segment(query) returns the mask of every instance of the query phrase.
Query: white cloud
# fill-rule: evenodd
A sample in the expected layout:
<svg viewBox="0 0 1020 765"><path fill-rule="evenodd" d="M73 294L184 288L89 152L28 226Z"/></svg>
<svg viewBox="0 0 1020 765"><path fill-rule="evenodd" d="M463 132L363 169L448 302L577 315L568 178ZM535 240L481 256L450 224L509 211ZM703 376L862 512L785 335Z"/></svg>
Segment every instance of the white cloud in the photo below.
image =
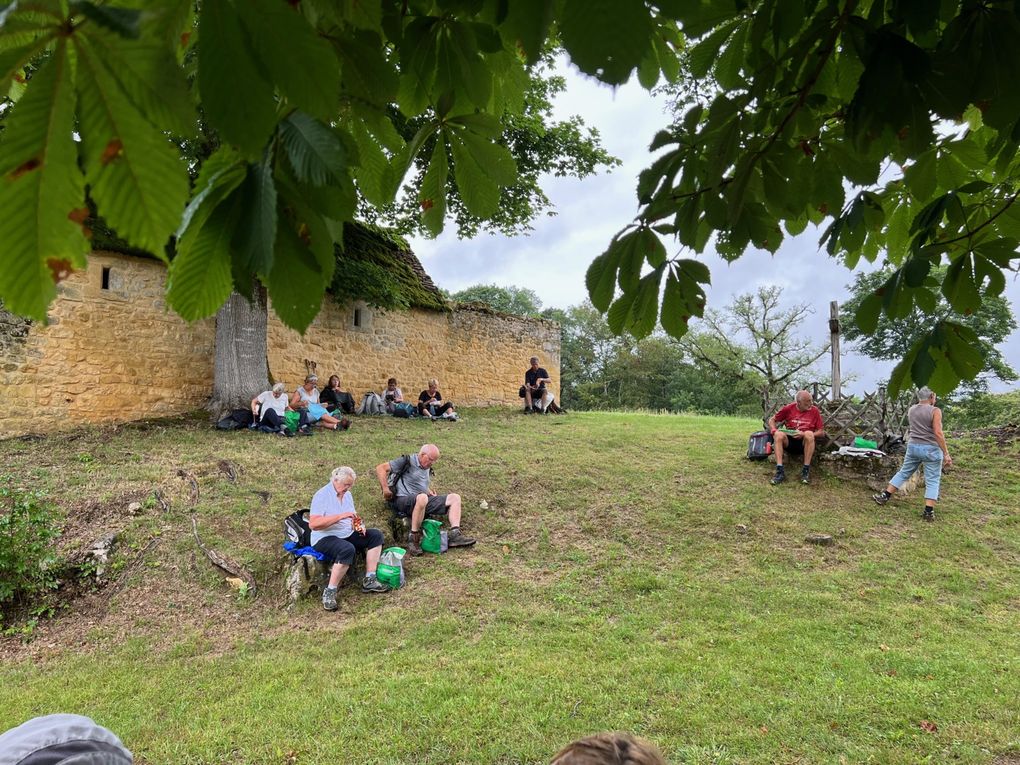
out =
<svg viewBox="0 0 1020 765"><path fill-rule="evenodd" d="M562 119L577 113L600 133L605 148L624 163L612 173L582 180L544 177L543 188L555 206L557 215L536 220L531 235L515 238L484 234L472 240L460 240L449 230L434 241L416 237L411 244L429 273L439 286L455 291L480 282L534 289L546 306L569 307L587 298L583 277L590 262L603 251L614 234L632 221L638 209L634 190L638 173L649 164L648 146L655 133L667 124L664 100L654 98L633 82L614 90L569 70L567 91L556 101L556 117ZM818 231L810 228L799 236L787 239L774 256L754 250L730 265L712 253L701 256L712 271L712 285L708 291L709 307L722 308L735 294L751 291L761 284L780 284L791 302L808 303L814 311L805 328L820 342L828 338L829 301L843 299L853 274L818 247ZM893 365L864 359L844 348L843 370L858 377L851 390L873 389L886 379ZM1010 337L1002 350L1013 367L1020 367L1020 331ZM1006 291L1014 309L1020 301L1020 282L1012 280Z"/></svg>

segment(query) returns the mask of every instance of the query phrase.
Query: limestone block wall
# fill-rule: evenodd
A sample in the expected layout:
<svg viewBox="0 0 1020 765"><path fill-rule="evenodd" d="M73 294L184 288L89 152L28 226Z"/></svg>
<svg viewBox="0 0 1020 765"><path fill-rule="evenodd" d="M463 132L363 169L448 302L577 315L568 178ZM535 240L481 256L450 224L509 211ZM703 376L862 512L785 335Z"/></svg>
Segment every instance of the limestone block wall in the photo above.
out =
<svg viewBox="0 0 1020 765"><path fill-rule="evenodd" d="M187 324L165 305L165 267L159 261L99 251L90 257L88 269L64 280L50 311L48 325L26 321L0 309L0 388L6 405L0 412L0 437L77 427L84 422L119 422L184 413L201 407L211 392L215 346L214 319ZM338 307L327 298L321 313L304 336L284 327L270 311L267 349L271 376L293 390L313 367L323 384L335 372L360 401L365 390L381 391L388 376L396 376L408 398L415 397L430 377L438 377L443 394L460 406L518 404L517 391L531 355L538 355L559 389L560 331L557 323L501 315L482 310L385 312L360 304Z"/></svg>
<svg viewBox="0 0 1020 765"><path fill-rule="evenodd" d="M560 327L555 322L504 315L485 310L462 308L447 314L416 309L406 312L386 312L357 303L341 308L329 302L303 336L283 326L271 314L268 337L270 370L274 379L284 381L291 391L302 381L308 369L313 367L323 387L331 374L339 375L342 387L351 391L359 401L367 390L382 391L388 377L395 376L407 400L415 400L431 376L438 379L440 392L456 405L475 406L519 404L518 392L531 356L536 355L553 378L553 389L558 393L560 361Z"/></svg>
<svg viewBox="0 0 1020 765"><path fill-rule="evenodd" d="M215 329L211 319L189 325L165 306L165 267L158 261L110 253L94 253L86 271L73 274L59 286L58 296L51 306L48 326L28 322L0 310L0 386L6 405L0 413L0 436L55 430L88 422L117 422L181 413L201 406L211 390Z"/></svg>

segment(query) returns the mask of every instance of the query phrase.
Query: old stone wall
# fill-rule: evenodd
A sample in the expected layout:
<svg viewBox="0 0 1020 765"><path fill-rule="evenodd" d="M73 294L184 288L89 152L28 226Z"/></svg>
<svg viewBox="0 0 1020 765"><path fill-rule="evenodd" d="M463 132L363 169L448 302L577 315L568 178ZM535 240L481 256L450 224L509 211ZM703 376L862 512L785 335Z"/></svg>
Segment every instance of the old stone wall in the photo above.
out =
<svg viewBox="0 0 1020 765"><path fill-rule="evenodd" d="M76 273L61 284L46 325L26 321L0 310L0 387L7 405L0 413L0 437L75 427L84 422L120 422L182 413L202 407L211 390L214 353L214 320L188 324L167 308L164 297L166 268L158 261L110 253L93 253L86 272ZM415 398L431 376L439 379L441 392L456 404L466 406L520 404L517 395L530 356L538 355L552 376L558 392L560 333L557 323L502 315L483 310L385 312L360 304L338 307L328 297L320 314L304 336L286 328L270 313L267 349L272 379L284 381L291 392L312 368L320 376L320 386L335 372L359 401L366 390L381 391L388 376L396 376L407 398Z"/></svg>
<svg viewBox="0 0 1020 765"><path fill-rule="evenodd" d="M167 309L164 298L165 267L158 261L109 253L94 253L86 271L75 273L62 283L50 309L48 326L25 322L3 311L0 323L0 388L4 393L5 408L0 413L0 436L54 430L90 422L115 422L176 414L198 407L210 393L214 344L213 322L209 320L189 325Z"/></svg>
<svg viewBox="0 0 1020 765"><path fill-rule="evenodd" d="M283 380L291 391L304 378L307 369L314 369L322 387L332 373L341 377L341 386L353 393L359 401L367 390L382 391L389 376L396 377L406 399L415 401L431 376L438 379L440 392L454 404L470 406L516 404L529 357L536 354L553 377L554 390L558 391L560 332L558 324L464 308L447 314L416 309L406 312L385 312L362 305L341 308L329 303L302 338L271 317L268 340L270 369L274 379Z"/></svg>

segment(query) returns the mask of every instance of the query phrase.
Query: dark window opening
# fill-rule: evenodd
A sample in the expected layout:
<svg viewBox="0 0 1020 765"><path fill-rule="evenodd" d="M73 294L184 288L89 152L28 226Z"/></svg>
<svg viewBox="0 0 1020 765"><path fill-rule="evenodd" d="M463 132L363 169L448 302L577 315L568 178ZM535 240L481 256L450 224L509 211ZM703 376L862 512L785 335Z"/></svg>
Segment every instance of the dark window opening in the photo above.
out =
<svg viewBox="0 0 1020 765"><path fill-rule="evenodd" d="M102 273L101 290L110 290L110 277L111 267L102 267Z"/></svg>
<svg viewBox="0 0 1020 765"><path fill-rule="evenodd" d="M362 327L362 322L361 309L355 307L353 317L353 325L356 327Z"/></svg>

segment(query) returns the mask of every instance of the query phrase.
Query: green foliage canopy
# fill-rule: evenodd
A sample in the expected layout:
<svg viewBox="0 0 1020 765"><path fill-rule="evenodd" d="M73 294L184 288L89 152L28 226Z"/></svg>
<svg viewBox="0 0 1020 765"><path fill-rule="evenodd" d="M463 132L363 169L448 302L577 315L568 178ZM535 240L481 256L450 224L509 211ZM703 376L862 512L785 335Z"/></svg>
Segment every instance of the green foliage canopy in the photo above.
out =
<svg viewBox="0 0 1020 765"><path fill-rule="evenodd" d="M301 331L312 321L334 273L333 249L362 199L378 208L391 204L410 167L425 161L417 199L425 229L437 233L448 215L448 193L454 184L467 214L483 220L498 214L502 191L520 177L513 155L500 141L508 114L522 114L528 71L555 38L581 71L613 86L636 76L645 88L685 75L714 83L710 96L692 101L650 147L657 157L638 179L639 217L594 261L586 277L591 299L614 331L646 337L657 323L677 338L704 312L708 269L695 258L669 255L664 237L697 254L710 245L731 260L753 247L776 252L784 237L824 223L823 245L849 265L884 254L894 270L861 305L856 319L863 332L874 331L880 314L902 318L915 307L932 313L938 289L958 314L967 315L1005 288L1005 271L1016 269L1020 224L1017 148L1020 137L1020 6L1012 2L884 0L538 0L383 0L377 3L267 0L206 2L174 1L33 0L0 7L0 93L13 101L0 142L0 299L18 313L42 319L60 276L85 264L85 189L111 227L136 246L156 253L173 233L178 246L169 271L168 303L187 320L208 316L235 290L248 292L254 275L266 285L280 319ZM894 392L911 380L944 392L977 375L984 364L972 329L956 320L938 320L907 352L890 381ZM195 133L198 112L221 141L189 189L187 166L168 137L187 138ZM926 278L940 264L947 275L936 288ZM407 141L397 127L417 119L417 132Z"/></svg>
<svg viewBox="0 0 1020 765"><path fill-rule="evenodd" d="M478 302L483 303L498 311L523 316L540 316L542 303L537 294L531 289L512 286L503 287L493 284L477 284L449 295L450 299L461 303Z"/></svg>
<svg viewBox="0 0 1020 765"><path fill-rule="evenodd" d="M861 304L884 285L891 275L892 268L858 275L850 286L850 297L842 306L844 336L853 343L856 350L873 359L896 360L902 358L903 350L915 346L933 323L948 321L957 322L969 328L977 338L978 348L984 361L981 371L975 379L961 386L961 390L971 394L987 390L989 377L1011 382L1017 379L1017 372L1005 359L999 347L1017 326L1015 318L1007 300L999 296L986 296L975 310L965 315L957 314L941 292L941 286L948 273L944 266L932 270L927 277L928 286L937 297L935 311L924 313L915 306L906 316L894 319L882 314L871 334L863 332L853 319L860 309Z"/></svg>

